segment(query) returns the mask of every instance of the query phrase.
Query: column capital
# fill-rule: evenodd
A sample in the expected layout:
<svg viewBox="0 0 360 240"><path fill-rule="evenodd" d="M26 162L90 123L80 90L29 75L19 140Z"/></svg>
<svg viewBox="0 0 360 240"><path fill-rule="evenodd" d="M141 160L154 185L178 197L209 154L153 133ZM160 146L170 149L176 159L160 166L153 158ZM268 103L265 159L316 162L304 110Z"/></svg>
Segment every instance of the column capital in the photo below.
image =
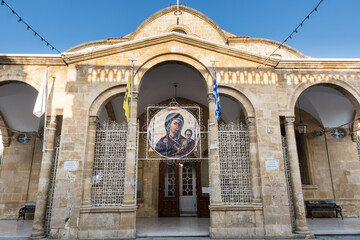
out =
<svg viewBox="0 0 360 240"><path fill-rule="evenodd" d="M11 138L12 139L9 135L9 137L3 137L2 139L3 143L3 147L9 147L11 142Z"/></svg>
<svg viewBox="0 0 360 240"><path fill-rule="evenodd" d="M139 93L138 91L133 91L132 94L133 101L138 101Z"/></svg>
<svg viewBox="0 0 360 240"><path fill-rule="evenodd" d="M215 101L213 97L213 93L208 93L208 102L210 103Z"/></svg>
<svg viewBox="0 0 360 240"><path fill-rule="evenodd" d="M256 120L254 116L248 116L246 119L246 124L249 126L255 126L256 124Z"/></svg>
<svg viewBox="0 0 360 240"><path fill-rule="evenodd" d="M89 116L89 125L94 126L96 126L97 125L99 121L99 117L97 116Z"/></svg>
<svg viewBox="0 0 360 240"><path fill-rule="evenodd" d="M50 115L46 116L46 121L47 125L51 124L50 125L56 124L56 116L54 115Z"/></svg>
<svg viewBox="0 0 360 240"><path fill-rule="evenodd" d="M295 116L285 116L284 123L287 124L294 124L295 122Z"/></svg>

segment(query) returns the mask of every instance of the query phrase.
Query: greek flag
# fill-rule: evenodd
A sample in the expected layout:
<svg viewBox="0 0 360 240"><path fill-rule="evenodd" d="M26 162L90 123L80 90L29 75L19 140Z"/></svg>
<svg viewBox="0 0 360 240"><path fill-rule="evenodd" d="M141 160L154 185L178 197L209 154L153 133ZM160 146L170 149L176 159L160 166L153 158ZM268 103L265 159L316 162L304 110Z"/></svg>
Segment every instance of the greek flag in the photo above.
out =
<svg viewBox="0 0 360 240"><path fill-rule="evenodd" d="M220 120L221 116L220 97L219 99L218 87L216 77L216 70L214 70L214 80L213 93L213 97L215 101L215 116L217 120Z"/></svg>

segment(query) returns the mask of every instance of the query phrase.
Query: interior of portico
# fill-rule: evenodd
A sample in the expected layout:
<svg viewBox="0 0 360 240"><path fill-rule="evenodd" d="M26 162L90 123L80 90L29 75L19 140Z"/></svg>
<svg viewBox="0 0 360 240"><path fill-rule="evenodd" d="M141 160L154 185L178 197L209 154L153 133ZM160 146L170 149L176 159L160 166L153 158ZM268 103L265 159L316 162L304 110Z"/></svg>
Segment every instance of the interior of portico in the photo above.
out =
<svg viewBox="0 0 360 240"><path fill-rule="evenodd" d="M297 100L295 108L295 128L299 126L301 122L306 125L307 129L305 134L301 134L296 130L296 138L303 195L305 200L316 200L320 199L335 200L338 204L342 206L344 216L351 217L359 216L359 202L357 193L360 191L360 185L358 181L352 181L360 172L360 165L357 147L358 137L358 117L359 103L348 89L332 84L318 84L310 87L303 91ZM316 213L322 215L325 213Z"/></svg>
<svg viewBox="0 0 360 240"><path fill-rule="evenodd" d="M3 148L2 159L0 162L0 197L3 201L0 205L0 218L4 219L9 218L14 218L18 213L24 202L36 202L37 193L42 153L42 137L40 133L43 129L44 121L44 117L39 118L33 115L32 111L38 93L35 88L25 83L14 81L6 81L1 84L0 89L0 122L1 136ZM29 214L28 218L33 218Z"/></svg>

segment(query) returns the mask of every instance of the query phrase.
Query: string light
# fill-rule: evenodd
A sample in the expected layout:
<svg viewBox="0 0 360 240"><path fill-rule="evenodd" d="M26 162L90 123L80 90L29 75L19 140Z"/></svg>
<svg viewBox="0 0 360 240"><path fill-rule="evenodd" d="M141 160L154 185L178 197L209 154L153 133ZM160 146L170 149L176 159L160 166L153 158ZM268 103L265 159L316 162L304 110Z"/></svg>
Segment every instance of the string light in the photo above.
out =
<svg viewBox="0 0 360 240"><path fill-rule="evenodd" d="M318 4L316 6L302 21L288 37L274 50L264 62L257 67L257 71L259 67L259 66L263 65L266 66L266 62L270 59L270 56L274 54L277 50L281 49L281 48L284 44L285 43L290 39L292 39L292 35L295 33L298 33L300 27L303 27L304 22L307 20L309 20L311 14L318 10L318 9L320 5L324 0L320 0Z"/></svg>
<svg viewBox="0 0 360 240"><path fill-rule="evenodd" d="M61 54L61 52L51 44L47 41L37 32L28 24L16 13L14 9L9 6L4 0L1 0L1 5L4 5L9 8L9 9L12 13L18 17L18 21L19 23L21 22L25 24L27 28L27 30L31 30L34 34L35 38L37 35L41 41L44 42L44 41L46 42L46 46L50 46L52 50L54 50L60 54Z"/></svg>

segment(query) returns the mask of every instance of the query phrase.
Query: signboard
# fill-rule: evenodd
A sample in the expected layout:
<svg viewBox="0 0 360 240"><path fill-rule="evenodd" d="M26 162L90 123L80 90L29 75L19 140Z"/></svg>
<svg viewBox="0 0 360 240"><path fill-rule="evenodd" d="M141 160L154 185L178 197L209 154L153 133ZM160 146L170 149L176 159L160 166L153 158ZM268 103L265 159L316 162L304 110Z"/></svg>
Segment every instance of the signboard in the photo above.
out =
<svg viewBox="0 0 360 240"><path fill-rule="evenodd" d="M269 170L274 170L279 169L279 164L277 160L266 160L266 169Z"/></svg>
<svg viewBox="0 0 360 240"><path fill-rule="evenodd" d="M64 162L64 170L74 171L78 169L78 161L76 160L67 160L65 161Z"/></svg>
<svg viewBox="0 0 360 240"><path fill-rule="evenodd" d="M169 107L160 111L152 118L148 127L148 140L151 147L156 153L163 157L174 159L185 157L192 153L196 147L200 136L200 127L195 117L189 112L184 109L177 107Z"/></svg>

